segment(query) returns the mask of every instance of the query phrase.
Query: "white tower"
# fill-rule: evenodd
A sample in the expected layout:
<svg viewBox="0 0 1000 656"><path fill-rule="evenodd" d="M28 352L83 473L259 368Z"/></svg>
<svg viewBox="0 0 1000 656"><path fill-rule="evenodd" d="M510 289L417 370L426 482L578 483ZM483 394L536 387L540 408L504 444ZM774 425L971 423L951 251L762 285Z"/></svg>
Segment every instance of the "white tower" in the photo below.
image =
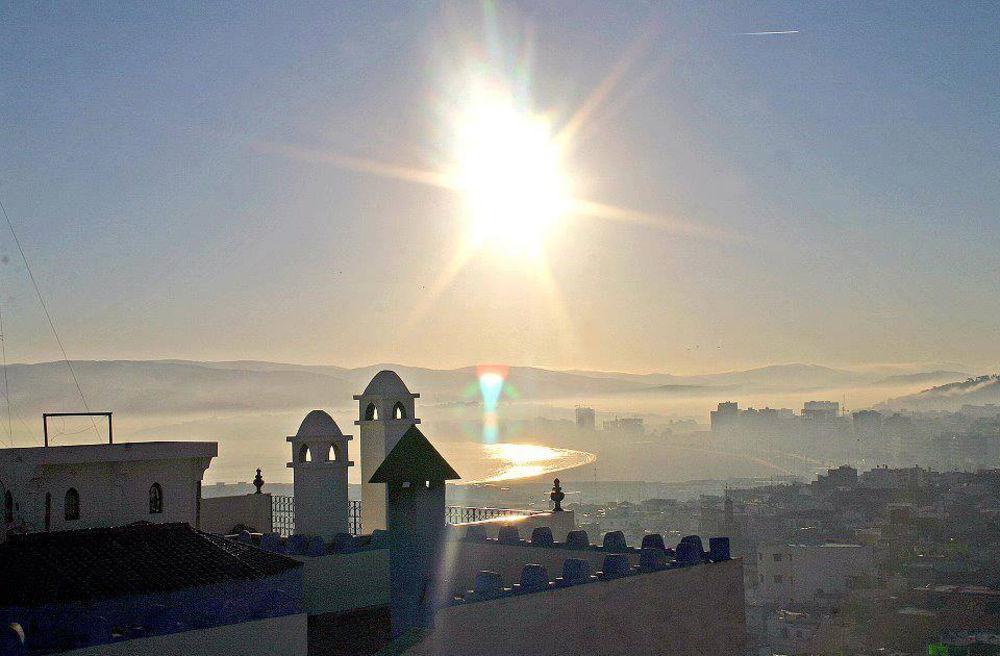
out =
<svg viewBox="0 0 1000 656"><path fill-rule="evenodd" d="M362 394L352 397L359 402L359 419L355 423L360 429L362 496L362 531L366 533L386 528L386 487L384 483L369 483L369 479L403 435L410 427L421 422L415 416L414 402L420 394L411 393L395 371L383 370L374 377Z"/></svg>
<svg viewBox="0 0 1000 656"><path fill-rule="evenodd" d="M445 533L446 481L461 478L415 426L411 426L370 478L387 487L387 515L389 550L389 597L391 632L394 639L414 627L429 628L433 625L434 609L445 591L438 580Z"/></svg>
<svg viewBox="0 0 1000 656"><path fill-rule="evenodd" d="M344 435L330 415L321 410L313 410L307 414L295 435L285 438L292 444L292 460L287 466L293 469L295 534L318 535L330 540L336 533L349 533L348 468L355 463L348 460L348 442L353 436Z"/></svg>

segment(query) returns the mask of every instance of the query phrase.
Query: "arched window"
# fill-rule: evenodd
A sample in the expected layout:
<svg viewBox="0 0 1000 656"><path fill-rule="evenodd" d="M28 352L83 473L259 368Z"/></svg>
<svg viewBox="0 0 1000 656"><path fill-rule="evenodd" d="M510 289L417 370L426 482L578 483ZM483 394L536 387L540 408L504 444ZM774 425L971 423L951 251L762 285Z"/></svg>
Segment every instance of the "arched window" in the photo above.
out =
<svg viewBox="0 0 1000 656"><path fill-rule="evenodd" d="M66 493L64 503L64 518L68 521L78 520L80 517L80 497L78 491L74 488L70 488Z"/></svg>
<svg viewBox="0 0 1000 656"><path fill-rule="evenodd" d="M373 402L368 404L365 411L365 420L378 420L378 412L375 404Z"/></svg>
<svg viewBox="0 0 1000 656"><path fill-rule="evenodd" d="M10 524L14 522L14 502L12 493L7 489L4 496L4 519L5 523Z"/></svg>
<svg viewBox="0 0 1000 656"><path fill-rule="evenodd" d="M335 461L340 459L339 449L336 444L331 444L328 455L328 461Z"/></svg>
<svg viewBox="0 0 1000 656"><path fill-rule="evenodd" d="M312 455L309 446L306 444L302 444L299 449L298 458L299 462L312 462Z"/></svg>
<svg viewBox="0 0 1000 656"><path fill-rule="evenodd" d="M154 482L150 488L148 493L149 509L149 514L158 514L163 512L163 495L161 486L157 483Z"/></svg>
<svg viewBox="0 0 1000 656"><path fill-rule="evenodd" d="M406 410L402 402L397 402L393 408L393 419L406 419L407 415Z"/></svg>

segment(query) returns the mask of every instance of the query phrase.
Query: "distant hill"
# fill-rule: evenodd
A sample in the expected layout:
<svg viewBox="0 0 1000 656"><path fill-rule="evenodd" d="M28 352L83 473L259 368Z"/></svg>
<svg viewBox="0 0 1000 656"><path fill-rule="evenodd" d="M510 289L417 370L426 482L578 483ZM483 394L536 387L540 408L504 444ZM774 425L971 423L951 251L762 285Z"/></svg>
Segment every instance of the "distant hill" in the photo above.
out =
<svg viewBox="0 0 1000 656"><path fill-rule="evenodd" d="M569 372L590 377L611 378L642 383L648 385L669 389L673 386L751 386L755 388L770 388L788 390L807 388L835 387L847 384L865 384L872 381L874 376L812 364L793 363L766 366L747 370L697 375L677 375L656 373L648 374L630 374L576 370Z"/></svg>
<svg viewBox="0 0 1000 656"><path fill-rule="evenodd" d="M995 374L968 378L962 381L936 386L911 395L890 399L881 405L880 409L891 410L906 409L928 411L957 411L963 404L979 405L991 403L1000 403L1000 375Z"/></svg>
<svg viewBox="0 0 1000 656"><path fill-rule="evenodd" d="M717 385L734 385L755 388L759 390L785 390L835 387L866 384L870 381L868 376L855 372L810 364L793 363L791 364L773 365L754 369L699 376L696 380L705 383Z"/></svg>
<svg viewBox="0 0 1000 656"><path fill-rule="evenodd" d="M91 407L123 412L149 414L251 410L273 411L314 407L348 406L353 395L361 391L380 369L395 369L412 389L421 393L423 404L455 404L479 399L475 367L442 370L385 363L353 368L325 365L304 365L258 361L112 360L108 361L74 361L73 365ZM635 394L709 398L741 392L759 393L812 391L894 383L889 379L852 371L807 364L782 364L742 371L690 376L582 371L556 371L533 367L511 367L508 374L509 391L522 400L575 399ZM24 417L34 417L44 411L79 409L80 399L64 362L9 365L7 374L14 411ZM893 377L899 386L925 380L936 382L954 372L933 371Z"/></svg>
<svg viewBox="0 0 1000 656"><path fill-rule="evenodd" d="M153 414L245 410L265 411L350 404L352 395L360 393L379 370L387 368L396 370L412 389L420 392L424 403L445 403L479 398L475 367L440 370L385 364L351 369L331 366L315 366L260 362L202 362L166 360L162 361L74 361L73 365L91 407L109 408L123 412ZM80 399L64 361L34 364L18 364L7 367L12 405L21 416L35 416L44 411L79 409ZM596 378L526 367L513 367L508 374L509 385L523 399L542 399L581 395L609 394L646 389L647 385L621 380Z"/></svg>
<svg viewBox="0 0 1000 656"><path fill-rule="evenodd" d="M949 383L966 379L971 375L967 372L947 371L938 370L934 371L909 374L904 374L889 376L878 380L873 383L876 386L897 386L927 384L936 384Z"/></svg>

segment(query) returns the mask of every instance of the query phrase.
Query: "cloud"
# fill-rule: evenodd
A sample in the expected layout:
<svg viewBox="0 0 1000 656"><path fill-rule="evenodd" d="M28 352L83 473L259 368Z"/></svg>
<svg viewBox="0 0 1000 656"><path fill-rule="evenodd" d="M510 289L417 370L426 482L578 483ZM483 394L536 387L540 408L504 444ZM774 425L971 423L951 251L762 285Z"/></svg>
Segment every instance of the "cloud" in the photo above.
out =
<svg viewBox="0 0 1000 656"><path fill-rule="evenodd" d="M787 35L798 34L801 32L798 30L780 30L776 31L759 31L738 33L741 35L752 36L768 36Z"/></svg>

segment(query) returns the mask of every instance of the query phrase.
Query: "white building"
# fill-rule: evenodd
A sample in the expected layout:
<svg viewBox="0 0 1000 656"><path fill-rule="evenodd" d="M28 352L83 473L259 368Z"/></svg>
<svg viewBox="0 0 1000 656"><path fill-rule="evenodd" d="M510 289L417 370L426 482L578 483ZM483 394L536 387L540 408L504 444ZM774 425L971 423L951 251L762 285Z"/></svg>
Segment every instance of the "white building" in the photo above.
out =
<svg viewBox="0 0 1000 656"><path fill-rule="evenodd" d="M0 496L3 500L4 512L3 532L33 532L117 526L143 521L159 523L184 522L197 527L199 523L201 481L205 471L219 451L215 442L146 442L0 449Z"/></svg>
<svg viewBox="0 0 1000 656"><path fill-rule="evenodd" d="M829 599L845 594L852 585L876 573L876 561L874 547L867 545L839 544L806 545L800 544L774 544L760 546L758 554L758 594L763 601L779 604L823 604Z"/></svg>

